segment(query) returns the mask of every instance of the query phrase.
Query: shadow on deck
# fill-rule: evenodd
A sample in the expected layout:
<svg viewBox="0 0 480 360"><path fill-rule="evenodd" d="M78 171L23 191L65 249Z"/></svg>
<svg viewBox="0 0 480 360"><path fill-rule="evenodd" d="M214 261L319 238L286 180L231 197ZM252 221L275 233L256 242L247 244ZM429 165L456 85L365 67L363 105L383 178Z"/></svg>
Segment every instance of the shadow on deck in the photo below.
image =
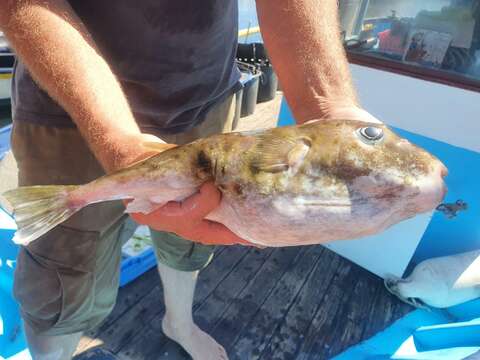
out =
<svg viewBox="0 0 480 360"><path fill-rule="evenodd" d="M200 275L195 297L194 316L198 325L209 333L226 348L230 359L262 359L275 360L298 359L329 359L352 345L370 337L412 309L389 295L384 289L382 280L321 246L296 247L258 250L237 246L219 248L213 261ZM164 311L161 286L157 272L154 268L135 281L120 290L117 304L111 315L100 328L85 335L78 350L80 354L90 348L98 346L115 354L122 359L189 359L185 352L162 334L161 322ZM79 356L79 360L86 358L88 351Z"/></svg>

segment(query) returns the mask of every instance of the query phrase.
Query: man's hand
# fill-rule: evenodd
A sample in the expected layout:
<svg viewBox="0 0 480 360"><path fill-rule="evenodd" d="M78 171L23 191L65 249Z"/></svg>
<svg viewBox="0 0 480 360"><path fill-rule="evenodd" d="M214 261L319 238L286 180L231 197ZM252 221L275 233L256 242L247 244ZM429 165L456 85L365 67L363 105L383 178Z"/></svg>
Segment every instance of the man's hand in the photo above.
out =
<svg viewBox="0 0 480 360"><path fill-rule="evenodd" d="M219 223L204 219L209 213L219 206L221 199L221 194L215 186L211 183L205 183L200 189L198 193L193 195L181 202L169 202L161 208L149 214L135 213L130 214L135 221L141 224L147 225L156 230L163 231L172 232L187 239L207 245L227 245L240 244L253 246L253 244L240 238L223 225Z"/></svg>
<svg viewBox="0 0 480 360"><path fill-rule="evenodd" d="M329 103L322 114L320 119L325 119L354 120L368 122L373 123L382 124L382 122L371 114L365 110L357 106L350 105L346 105L339 103Z"/></svg>

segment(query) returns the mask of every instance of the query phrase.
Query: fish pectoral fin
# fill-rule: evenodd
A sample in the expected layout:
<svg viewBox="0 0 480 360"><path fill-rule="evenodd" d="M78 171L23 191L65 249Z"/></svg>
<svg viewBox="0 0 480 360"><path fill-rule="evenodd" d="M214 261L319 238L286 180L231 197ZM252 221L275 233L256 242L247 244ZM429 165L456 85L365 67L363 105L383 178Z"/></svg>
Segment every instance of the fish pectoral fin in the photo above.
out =
<svg viewBox="0 0 480 360"><path fill-rule="evenodd" d="M252 160L252 166L263 172L269 172L273 173L285 171L289 171L293 175L298 172L299 168L303 163L311 147L311 139L304 137L294 139L276 139L273 141L269 141L264 144L259 145L258 149L258 156Z"/></svg>
<svg viewBox="0 0 480 360"><path fill-rule="evenodd" d="M308 153L310 149L310 145L304 142L298 142L289 152L287 156L288 161L289 171L293 174L297 173L304 160Z"/></svg>
<svg viewBox="0 0 480 360"><path fill-rule="evenodd" d="M163 203L156 203L152 202L148 199L142 198L136 198L127 204L125 212L130 213L139 213L148 214L164 205Z"/></svg>

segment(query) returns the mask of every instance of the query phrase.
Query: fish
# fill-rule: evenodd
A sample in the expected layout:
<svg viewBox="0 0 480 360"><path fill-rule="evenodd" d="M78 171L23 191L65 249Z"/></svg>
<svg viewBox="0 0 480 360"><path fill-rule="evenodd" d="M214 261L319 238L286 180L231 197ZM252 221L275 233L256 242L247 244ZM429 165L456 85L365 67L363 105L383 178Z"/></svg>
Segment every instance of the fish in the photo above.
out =
<svg viewBox="0 0 480 360"><path fill-rule="evenodd" d="M467 252L451 255L432 258L424 260L417 265L409 276L404 279L394 278L386 278L385 283L388 290L402 300L417 307L426 307L445 308L457 305L480 297L480 249Z"/></svg>
<svg viewBox="0 0 480 360"><path fill-rule="evenodd" d="M171 201L181 201L196 193L201 185L208 181L213 182L222 194L220 205L208 215L207 219L221 223L241 238L259 246L276 247L325 243L336 240L360 238L378 233L399 222L420 213L434 210L446 194L444 179L448 172L440 160L429 153L397 135L385 125L346 119L342 120L317 120L303 124L260 130L213 135L187 144L171 148L140 162L82 185L20 187L3 193L2 202L14 217L19 227L13 239L17 244L27 245L89 204L122 199L130 201L126 207L126 213L149 213Z"/></svg>

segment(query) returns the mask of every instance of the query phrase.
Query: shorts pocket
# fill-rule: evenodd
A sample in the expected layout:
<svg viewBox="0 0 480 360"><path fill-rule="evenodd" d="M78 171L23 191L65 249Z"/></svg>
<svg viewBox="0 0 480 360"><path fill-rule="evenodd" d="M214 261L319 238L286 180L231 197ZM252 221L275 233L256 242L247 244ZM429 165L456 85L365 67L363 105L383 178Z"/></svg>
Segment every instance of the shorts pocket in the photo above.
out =
<svg viewBox="0 0 480 360"><path fill-rule="evenodd" d="M24 319L35 332L43 333L51 328L59 319L62 308L62 295L61 282L55 269L50 269L43 266L32 257L25 248L21 248L17 260L14 283L14 296L20 305Z"/></svg>
<svg viewBox="0 0 480 360"><path fill-rule="evenodd" d="M27 246L28 251L34 259L44 267L60 271L65 270L69 271L74 270L82 272L91 272L95 269L96 248L99 237L99 233L95 231L87 231L79 230L60 225Z"/></svg>
<svg viewBox="0 0 480 360"><path fill-rule="evenodd" d="M15 271L14 294L20 305L25 320L36 332L55 336L57 330L66 333L81 331L82 324L88 321L89 315L94 304L95 280L94 276L96 256L96 250L99 234L95 232L86 232L58 226L43 237L33 242L27 247L22 247L19 254Z"/></svg>
<svg viewBox="0 0 480 360"><path fill-rule="evenodd" d="M84 272L57 270L57 276L59 280L61 297L60 310L50 332L52 335L79 332L87 329L95 302L95 277L93 272Z"/></svg>

